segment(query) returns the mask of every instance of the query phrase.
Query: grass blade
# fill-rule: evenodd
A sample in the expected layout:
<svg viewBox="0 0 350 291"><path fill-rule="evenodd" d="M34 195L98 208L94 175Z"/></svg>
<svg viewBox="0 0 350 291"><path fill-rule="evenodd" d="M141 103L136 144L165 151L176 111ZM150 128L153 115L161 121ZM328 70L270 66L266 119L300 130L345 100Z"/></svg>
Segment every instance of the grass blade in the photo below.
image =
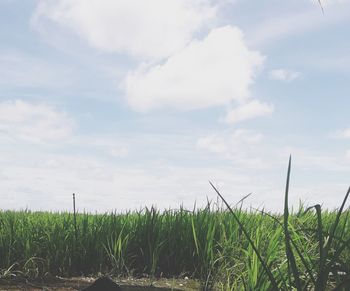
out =
<svg viewBox="0 0 350 291"><path fill-rule="evenodd" d="M288 266L290 266L293 274L294 280L297 290L302 290L300 278L298 269L296 263L295 257L291 246L291 239L288 227L289 212L288 205L289 183L290 179L291 165L291 157L290 155L289 160L286 185L285 194L284 213L283 218L284 216L284 224L285 240L286 254L288 262Z"/></svg>
<svg viewBox="0 0 350 291"><path fill-rule="evenodd" d="M249 243L253 249L257 256L265 271L266 272L273 287L273 290L279 290L278 285L271 271L261 256L260 253L254 243L250 237L250 236L243 225L230 206L224 198L213 184L209 181L210 184L214 190L222 200L231 213L242 231L246 237Z"/></svg>

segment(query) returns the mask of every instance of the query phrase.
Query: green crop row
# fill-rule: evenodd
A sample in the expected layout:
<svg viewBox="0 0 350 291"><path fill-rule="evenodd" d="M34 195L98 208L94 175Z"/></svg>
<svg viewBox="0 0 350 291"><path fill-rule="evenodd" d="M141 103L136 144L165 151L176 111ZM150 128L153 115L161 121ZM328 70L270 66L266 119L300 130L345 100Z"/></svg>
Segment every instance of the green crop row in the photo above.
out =
<svg viewBox="0 0 350 291"><path fill-rule="evenodd" d="M154 209L122 214L111 213L102 215L77 214L77 241L75 235L73 215L69 213L42 213L26 211L20 212L5 211L0 213L0 268L4 275L10 267L9 274L15 271L25 272L29 276L41 276L48 272L54 275L70 276L75 275L86 275L110 272L121 275L137 275L148 274L158 276L174 276L187 275L206 280L210 284L214 281L220 281L230 285L239 284L244 279L249 286L254 286L266 275L250 244L237 223L232 218L231 213L208 209L189 212L184 210L160 212ZM237 215L264 258L273 270L278 267L280 272L287 272L286 257L284 247L283 227L268 215L257 212L235 211ZM291 215L289 224L295 241L310 263L316 265L319 258L317 227L317 217L310 212L306 213L301 209L297 214ZM335 243L350 240L350 229L347 210L340 219L341 228L334 235ZM332 223L336 217L336 212L323 212L322 216L323 222L323 235L326 241ZM345 272L350 264L350 251L349 246L343 250L339 259L333 264ZM306 274L305 268L300 272ZM337 249L331 249L334 254Z"/></svg>
<svg viewBox="0 0 350 291"><path fill-rule="evenodd" d="M43 276L47 274L64 276L95 275L102 273L139 276L145 275L169 277L190 276L201 280L205 289L218 288L224 290L328 290L334 288L345 291L350 285L350 227L349 210L344 207L346 198L338 211L321 211L319 204L308 210L301 206L296 212L289 214L287 204L283 215L267 213L260 211L249 211L228 206L209 205L204 209L189 211L182 208L176 210L160 211L153 208L119 214L115 213L98 214L80 213L76 214L76 224L73 213L57 213L22 211L17 212L5 211L0 212L0 277L10 277L19 274L30 278ZM285 198L288 202L288 182Z"/></svg>

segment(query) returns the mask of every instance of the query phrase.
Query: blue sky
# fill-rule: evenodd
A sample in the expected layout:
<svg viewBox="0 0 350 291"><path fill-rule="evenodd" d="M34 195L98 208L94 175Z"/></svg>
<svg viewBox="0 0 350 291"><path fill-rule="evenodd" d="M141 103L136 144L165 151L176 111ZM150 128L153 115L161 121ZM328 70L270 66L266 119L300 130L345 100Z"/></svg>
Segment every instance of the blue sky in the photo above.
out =
<svg viewBox="0 0 350 291"><path fill-rule="evenodd" d="M3 209L66 210L71 208L71 193L76 192L80 210L97 211L136 209L154 204L161 208L202 205L216 197L207 180L212 180L232 204L248 193L253 193L246 201L246 206L263 207L274 211L281 210L288 157L292 154L291 204L297 205L299 199L308 204L323 203L323 207L332 208L339 206L349 184L350 164L350 100L348 95L350 91L350 1L333 0L323 1L324 14L316 1L306 0L301 1L179 0L124 1L100 0L76 0L36 1L0 0L0 190Z"/></svg>

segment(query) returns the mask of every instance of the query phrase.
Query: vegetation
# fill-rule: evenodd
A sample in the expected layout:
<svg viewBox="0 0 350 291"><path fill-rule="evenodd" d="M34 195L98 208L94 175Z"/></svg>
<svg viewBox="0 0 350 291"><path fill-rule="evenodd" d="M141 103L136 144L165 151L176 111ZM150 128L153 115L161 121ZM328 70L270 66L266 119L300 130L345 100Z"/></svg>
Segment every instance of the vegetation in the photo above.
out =
<svg viewBox="0 0 350 291"><path fill-rule="evenodd" d="M330 290L349 290L350 282L350 229L349 210L344 207L349 191L340 208L334 211L321 211L321 205L316 205L307 209L302 206L294 213L289 213L288 209L289 167L285 197L286 204L283 216L259 211L248 211L226 205L225 209L217 204L210 204L204 209L189 211L182 208L178 210L159 211L154 208L120 214L115 213L101 214L80 213L76 215L69 213L54 213L23 211L19 212L7 211L0 212L0 276L9 277L20 274L29 278L40 277L46 274L66 276L81 275L95 275L102 273L137 276L147 274L151 276L167 277L190 276L201 280L205 289L240 290Z"/></svg>

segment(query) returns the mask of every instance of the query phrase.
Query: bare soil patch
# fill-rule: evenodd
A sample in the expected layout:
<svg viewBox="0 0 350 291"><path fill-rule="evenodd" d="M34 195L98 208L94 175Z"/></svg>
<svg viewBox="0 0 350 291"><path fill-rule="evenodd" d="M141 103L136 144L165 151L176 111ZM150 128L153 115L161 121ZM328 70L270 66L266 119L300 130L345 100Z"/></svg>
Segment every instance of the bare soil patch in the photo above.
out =
<svg viewBox="0 0 350 291"><path fill-rule="evenodd" d="M69 278L53 277L52 279L30 281L22 279L0 279L0 290L19 291L41 291L45 290L66 291L81 290L91 285L97 278L93 277L79 277ZM193 280L183 279L170 279L130 278L113 278L114 281L121 287L123 291L172 291L181 290L190 291L199 290L199 283Z"/></svg>

